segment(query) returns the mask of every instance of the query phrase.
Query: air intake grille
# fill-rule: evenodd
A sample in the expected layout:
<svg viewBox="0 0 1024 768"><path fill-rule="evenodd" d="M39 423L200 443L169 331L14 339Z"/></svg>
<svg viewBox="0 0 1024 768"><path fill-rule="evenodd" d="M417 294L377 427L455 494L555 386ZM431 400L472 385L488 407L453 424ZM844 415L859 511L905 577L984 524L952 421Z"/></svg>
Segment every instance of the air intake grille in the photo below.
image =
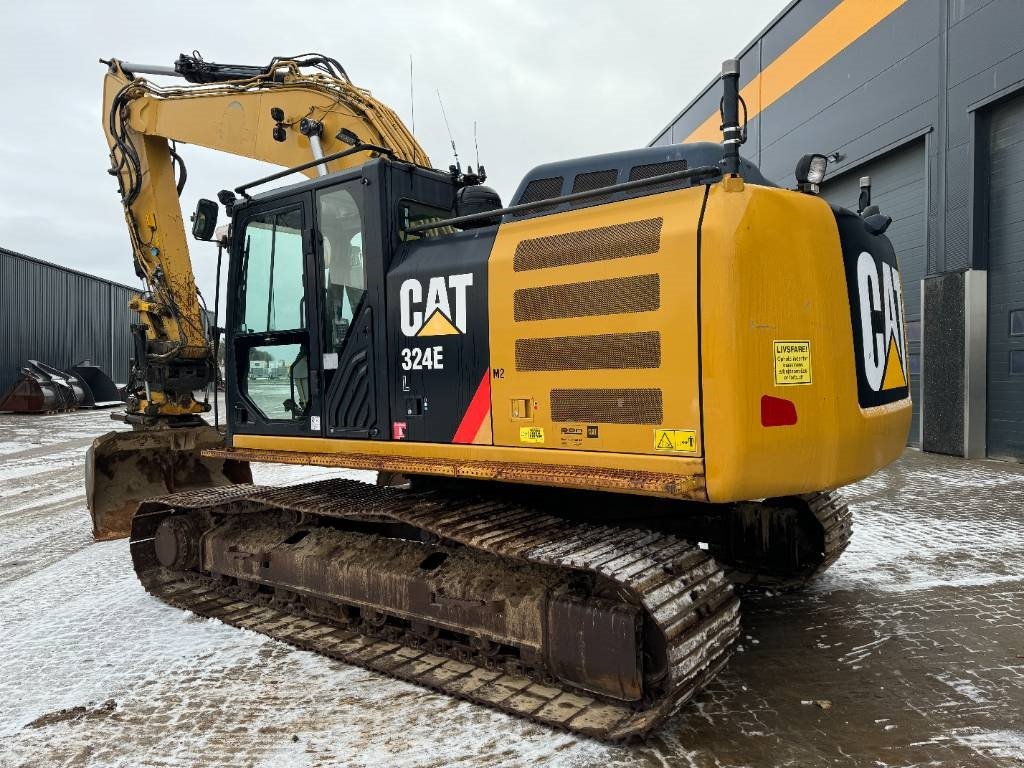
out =
<svg viewBox="0 0 1024 768"><path fill-rule="evenodd" d="M545 371L619 369L655 369L661 366L660 333L648 332L523 339L516 340L516 366L518 371Z"/></svg>
<svg viewBox="0 0 1024 768"><path fill-rule="evenodd" d="M553 389L551 393L551 417L554 422L637 424L659 425L663 420L662 390L658 389Z"/></svg>
<svg viewBox="0 0 1024 768"><path fill-rule="evenodd" d="M577 175L574 180L572 189L572 193L587 192L616 184L618 173L616 169L609 170L590 172ZM607 199L608 196L597 196L589 199L587 202L595 202Z"/></svg>
<svg viewBox="0 0 1024 768"><path fill-rule="evenodd" d="M575 283L519 289L514 292L514 318L516 322L525 321L656 311L660 306L660 278L658 274L643 275Z"/></svg>
<svg viewBox="0 0 1024 768"><path fill-rule="evenodd" d="M629 177L630 181L651 178L655 176L681 171L688 169L688 164L686 160L674 160L658 163L636 166L631 169ZM688 186L690 182L684 179L664 183L647 188L650 191L663 191Z"/></svg>
<svg viewBox="0 0 1024 768"><path fill-rule="evenodd" d="M538 269L565 266L656 253L660 247L660 238L663 221L661 217L524 240L519 243L514 256L513 267L516 272Z"/></svg>
<svg viewBox="0 0 1024 768"><path fill-rule="evenodd" d="M563 177L551 177L549 178L535 179L529 182L517 204L522 204L535 202L560 196L563 181Z"/></svg>
<svg viewBox="0 0 1024 768"><path fill-rule="evenodd" d="M642 165L631 168L628 180L632 181L651 178L655 176L686 170L688 169L688 164L686 160L675 160L657 163Z"/></svg>

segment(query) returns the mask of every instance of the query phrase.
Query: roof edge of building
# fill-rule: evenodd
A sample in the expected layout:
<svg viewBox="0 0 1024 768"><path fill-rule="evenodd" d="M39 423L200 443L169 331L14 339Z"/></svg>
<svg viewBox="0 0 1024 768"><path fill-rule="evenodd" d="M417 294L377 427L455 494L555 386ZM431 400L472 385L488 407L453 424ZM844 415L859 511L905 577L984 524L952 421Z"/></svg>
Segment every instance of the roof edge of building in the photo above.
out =
<svg viewBox="0 0 1024 768"><path fill-rule="evenodd" d="M79 270L25 254L0 246L0 255L9 256L56 269L65 272L85 277L100 282L119 287L135 292L141 292L145 289L140 286L132 286L95 275Z"/></svg>

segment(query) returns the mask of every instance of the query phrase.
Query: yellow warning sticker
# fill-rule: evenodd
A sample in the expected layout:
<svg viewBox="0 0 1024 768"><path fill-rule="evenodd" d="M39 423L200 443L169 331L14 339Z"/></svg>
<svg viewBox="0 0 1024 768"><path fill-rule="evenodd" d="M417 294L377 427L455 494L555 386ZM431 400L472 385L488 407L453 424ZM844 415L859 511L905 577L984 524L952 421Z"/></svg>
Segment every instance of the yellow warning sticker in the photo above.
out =
<svg viewBox="0 0 1024 768"><path fill-rule="evenodd" d="M519 431L520 442L527 443L544 443L545 441L544 429L541 427L521 427Z"/></svg>
<svg viewBox="0 0 1024 768"><path fill-rule="evenodd" d="M693 453L697 453L695 430L672 429L654 429L654 444L655 450Z"/></svg>
<svg viewBox="0 0 1024 768"><path fill-rule="evenodd" d="M811 354L809 341L774 341L774 382L776 386L799 385L807 385L812 383L811 372Z"/></svg>

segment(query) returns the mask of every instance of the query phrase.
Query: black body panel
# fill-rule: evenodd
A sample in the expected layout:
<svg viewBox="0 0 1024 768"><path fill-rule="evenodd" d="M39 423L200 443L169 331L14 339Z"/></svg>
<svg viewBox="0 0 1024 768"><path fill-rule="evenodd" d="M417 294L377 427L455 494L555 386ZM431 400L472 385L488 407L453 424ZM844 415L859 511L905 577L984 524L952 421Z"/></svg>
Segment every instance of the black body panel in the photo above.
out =
<svg viewBox="0 0 1024 768"><path fill-rule="evenodd" d="M905 321L901 296L902 291L898 263L892 244L884 234L873 234L860 216L846 209L833 207L841 243L851 316L858 383L858 395L861 408L871 408L902 400L909 396L909 377Z"/></svg>
<svg viewBox="0 0 1024 768"><path fill-rule="evenodd" d="M527 173L509 202L514 205L542 200L703 166L717 166L722 157L722 144L709 142L650 147L591 156L544 164L536 167ZM699 178L685 179L562 204L512 216L505 218L514 220L596 205L684 188L703 183ZM753 163L741 158L740 173L748 183L771 186Z"/></svg>
<svg viewBox="0 0 1024 768"><path fill-rule="evenodd" d="M263 194L234 205L231 256L229 275L226 356L228 416L228 435L243 434L317 436L356 439L391 439L391 390L400 383L390 373L394 357L383 318L390 317L384 285L396 253L403 246L400 232L410 203L441 218L453 215L457 189L450 175L379 157L355 169L331 174ZM254 334L241 329L247 287L243 283L243 253L246 222L287 205L301 207L304 292L301 327L282 332ZM320 222L319 194L346 189L359 216L358 254L364 278L362 289L349 291L351 320L341 342L334 345L328 309L328 298L342 288L327 284L326 222ZM246 394L247 387L254 386L248 351L261 344L300 345L308 353L301 364L308 368L308 406L298 418L280 411L281 395L273 395L274 414L264 415Z"/></svg>
<svg viewBox="0 0 1024 768"><path fill-rule="evenodd" d="M432 239L409 242L400 251L387 283L392 422L392 438L428 442L452 442L479 387L488 387L489 349L487 265L498 227L488 227ZM459 438L473 432L460 442L470 442L477 429L468 423Z"/></svg>

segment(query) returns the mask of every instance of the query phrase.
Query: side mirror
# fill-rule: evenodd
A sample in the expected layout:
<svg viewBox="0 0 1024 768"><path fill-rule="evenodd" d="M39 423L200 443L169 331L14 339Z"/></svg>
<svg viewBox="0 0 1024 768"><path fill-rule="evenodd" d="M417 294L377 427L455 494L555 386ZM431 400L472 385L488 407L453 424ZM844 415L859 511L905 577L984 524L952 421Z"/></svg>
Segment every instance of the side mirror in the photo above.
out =
<svg viewBox="0 0 1024 768"><path fill-rule="evenodd" d="M192 224L192 234L197 240L208 241L213 239L218 217L219 207L216 202L206 199L199 199L196 209L191 218Z"/></svg>

